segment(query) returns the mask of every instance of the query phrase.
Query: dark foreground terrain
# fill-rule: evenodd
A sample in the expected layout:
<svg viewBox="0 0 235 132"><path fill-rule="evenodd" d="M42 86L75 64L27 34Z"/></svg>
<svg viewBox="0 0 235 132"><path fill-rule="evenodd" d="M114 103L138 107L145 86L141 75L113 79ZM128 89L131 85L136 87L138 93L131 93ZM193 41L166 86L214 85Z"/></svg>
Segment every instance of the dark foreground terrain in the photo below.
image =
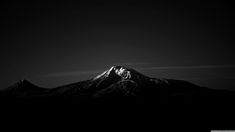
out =
<svg viewBox="0 0 235 132"><path fill-rule="evenodd" d="M215 90L198 86L188 82L180 80L150 78L132 69L120 66L113 66L108 70L94 78L84 81L58 87L51 89L42 88L35 85L26 80L22 80L11 86L1 91L0 96L1 117L6 122L20 124L25 124L22 126L34 126L34 129L39 129L48 126L54 129L57 129L64 126L67 130L74 128L78 130L84 129L89 130L93 129L98 130L118 131L131 130L131 131L138 130L143 131L158 130L165 131L186 129L189 131L197 130L226 129L231 129L235 127L233 122L235 111L234 112L235 91Z"/></svg>

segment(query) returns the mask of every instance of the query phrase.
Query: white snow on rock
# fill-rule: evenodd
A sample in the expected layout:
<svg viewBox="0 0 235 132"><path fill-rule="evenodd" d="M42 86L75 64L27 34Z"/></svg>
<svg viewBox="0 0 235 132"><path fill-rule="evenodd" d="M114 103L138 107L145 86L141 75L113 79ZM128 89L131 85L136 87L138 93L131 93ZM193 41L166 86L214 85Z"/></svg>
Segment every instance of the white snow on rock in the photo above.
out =
<svg viewBox="0 0 235 132"><path fill-rule="evenodd" d="M117 75L121 77L123 79L130 79L131 78L131 74L130 71L123 67L112 66L109 70L107 70L101 74L95 77L94 79L97 79L104 76L105 77L109 77L109 76L112 71Z"/></svg>
<svg viewBox="0 0 235 132"><path fill-rule="evenodd" d="M116 74L120 76L124 79L130 79L131 77L130 71L129 71L126 69L122 67L120 69L114 68Z"/></svg>

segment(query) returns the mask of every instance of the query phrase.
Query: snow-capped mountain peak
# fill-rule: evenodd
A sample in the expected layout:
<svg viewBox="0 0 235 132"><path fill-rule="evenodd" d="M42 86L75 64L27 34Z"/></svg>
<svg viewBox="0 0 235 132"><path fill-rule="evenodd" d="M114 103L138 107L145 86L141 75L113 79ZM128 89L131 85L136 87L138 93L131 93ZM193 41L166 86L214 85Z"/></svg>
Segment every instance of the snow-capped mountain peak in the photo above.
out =
<svg viewBox="0 0 235 132"><path fill-rule="evenodd" d="M121 77L123 78L121 79L130 79L131 77L131 73L127 68L121 67L119 68L116 67L112 68L116 71L114 72Z"/></svg>
<svg viewBox="0 0 235 132"><path fill-rule="evenodd" d="M113 66L108 70L107 70L101 74L95 77L94 79L97 79L103 77L109 77L114 75L115 76L119 76L123 79L131 79L131 72L128 68L120 66Z"/></svg>

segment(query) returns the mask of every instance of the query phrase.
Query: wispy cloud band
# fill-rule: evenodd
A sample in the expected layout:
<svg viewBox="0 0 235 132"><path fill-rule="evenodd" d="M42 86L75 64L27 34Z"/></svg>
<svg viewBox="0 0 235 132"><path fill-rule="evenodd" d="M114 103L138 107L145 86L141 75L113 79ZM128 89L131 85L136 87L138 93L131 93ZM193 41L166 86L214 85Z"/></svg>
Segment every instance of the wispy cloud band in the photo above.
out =
<svg viewBox="0 0 235 132"><path fill-rule="evenodd" d="M57 77L72 76L77 76L84 75L93 74L97 74L102 72L102 70L90 70L86 71L77 71L65 72L51 73L44 75L44 77Z"/></svg>
<svg viewBox="0 0 235 132"><path fill-rule="evenodd" d="M180 69L178 70L183 69L181 70L186 69L207 69L224 68L235 68L235 65L199 65L197 66L171 66L157 67L159 66L148 67L138 68L138 70L170 70L177 69L175 70ZM86 71L76 71L66 72L50 73L43 76L46 77L59 77L74 76L78 76L87 75L98 74L104 72L104 70L88 70ZM131 62L130 64L132 64Z"/></svg>
<svg viewBox="0 0 235 132"><path fill-rule="evenodd" d="M222 68L235 68L235 65L199 65L197 66L168 66L160 67L154 66L156 67L149 67L141 68L139 69L148 70L159 70L164 69L162 70L166 69L166 70L170 69L168 70L173 69L207 69Z"/></svg>

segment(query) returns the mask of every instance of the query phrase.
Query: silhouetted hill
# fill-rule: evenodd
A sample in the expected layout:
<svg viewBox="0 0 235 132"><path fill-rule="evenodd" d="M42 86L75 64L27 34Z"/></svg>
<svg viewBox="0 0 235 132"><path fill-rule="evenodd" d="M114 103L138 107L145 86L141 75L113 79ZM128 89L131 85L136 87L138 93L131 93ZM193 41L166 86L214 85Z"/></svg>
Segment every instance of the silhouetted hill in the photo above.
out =
<svg viewBox="0 0 235 132"><path fill-rule="evenodd" d="M40 93L45 91L49 89L43 88L42 88L33 84L27 80L21 80L12 85L7 88L0 91L0 96L10 97L14 98L15 97L24 97L29 96L33 94L40 94Z"/></svg>

